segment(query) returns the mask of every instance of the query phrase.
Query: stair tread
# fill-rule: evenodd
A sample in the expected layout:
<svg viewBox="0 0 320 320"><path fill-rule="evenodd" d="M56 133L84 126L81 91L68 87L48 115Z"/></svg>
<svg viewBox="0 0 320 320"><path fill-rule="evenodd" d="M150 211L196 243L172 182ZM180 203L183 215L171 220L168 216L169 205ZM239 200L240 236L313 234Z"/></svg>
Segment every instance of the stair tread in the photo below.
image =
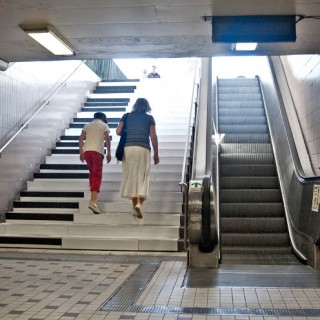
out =
<svg viewBox="0 0 320 320"><path fill-rule="evenodd" d="M166 229L166 228L179 229L181 226L173 225L158 225L149 223L145 225L144 220L136 220L135 223L125 223L117 225L111 224L106 223L102 225L100 222L92 223L89 225L86 223L81 223L79 222L75 223L72 221L58 221L60 220L53 221L48 224L46 220L40 220L34 221L19 219L21 221L17 222L18 223L9 221L11 225L27 225L48 226L52 225L57 226L57 225L62 226L66 226L71 227L76 229L80 227L88 227L109 228L107 227L114 228L122 228L126 229L128 228L132 228L132 226L136 226L153 228ZM92 216L93 214L89 213L94 222L96 216ZM105 216L105 213L102 213L98 216ZM130 217L131 217L131 214L126 214Z"/></svg>

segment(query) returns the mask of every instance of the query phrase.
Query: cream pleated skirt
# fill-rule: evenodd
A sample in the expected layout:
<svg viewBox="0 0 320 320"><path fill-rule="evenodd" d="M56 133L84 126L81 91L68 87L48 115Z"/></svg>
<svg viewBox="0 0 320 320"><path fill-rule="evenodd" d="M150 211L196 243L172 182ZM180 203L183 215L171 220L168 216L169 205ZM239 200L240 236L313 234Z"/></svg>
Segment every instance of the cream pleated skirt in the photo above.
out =
<svg viewBox="0 0 320 320"><path fill-rule="evenodd" d="M120 189L120 193L121 197L130 198L137 197L141 197L145 198L149 196L150 167L151 160L150 157L150 151L146 148L135 146L130 146L124 148L124 159L122 162L122 179Z"/></svg>

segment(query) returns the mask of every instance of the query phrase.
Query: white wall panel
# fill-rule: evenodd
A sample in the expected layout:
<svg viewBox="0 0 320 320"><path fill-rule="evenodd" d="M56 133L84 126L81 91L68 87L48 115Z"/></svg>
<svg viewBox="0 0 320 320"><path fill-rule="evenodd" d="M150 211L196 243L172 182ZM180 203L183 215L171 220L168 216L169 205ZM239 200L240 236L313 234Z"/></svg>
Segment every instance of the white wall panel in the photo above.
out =
<svg viewBox="0 0 320 320"><path fill-rule="evenodd" d="M0 216L7 211L19 190L23 187L30 175L30 171L35 170L45 156L49 153L57 138L68 125L75 114L80 108L85 98L87 91L93 88L99 79L93 72L83 64L61 90L42 110L29 124L27 129L23 130L20 134L3 152L0 159ZM58 62L40 62L16 63L4 72L0 72L0 149L12 136L34 113L49 96L53 89L73 70L79 65L81 61L62 61Z"/></svg>
<svg viewBox="0 0 320 320"><path fill-rule="evenodd" d="M282 60L286 75L302 130L303 134L310 156L313 168L316 175L320 175L320 55L300 55L298 56L288 56L282 57Z"/></svg>

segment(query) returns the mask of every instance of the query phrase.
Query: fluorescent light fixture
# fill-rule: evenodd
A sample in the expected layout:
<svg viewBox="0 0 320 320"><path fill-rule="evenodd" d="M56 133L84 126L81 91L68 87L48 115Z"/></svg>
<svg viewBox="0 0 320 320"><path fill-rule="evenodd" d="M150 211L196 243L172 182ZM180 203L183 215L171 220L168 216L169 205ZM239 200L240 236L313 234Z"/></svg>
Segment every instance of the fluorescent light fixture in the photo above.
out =
<svg viewBox="0 0 320 320"><path fill-rule="evenodd" d="M55 55L73 55L75 54L73 50L66 44L64 40L62 40L50 27L46 27L38 30L34 29L29 29L31 30L24 29L25 32L44 47L50 51Z"/></svg>
<svg viewBox="0 0 320 320"><path fill-rule="evenodd" d="M9 63L1 59L0 60L0 71L6 71L8 69L9 65Z"/></svg>
<svg viewBox="0 0 320 320"><path fill-rule="evenodd" d="M256 50L257 46L257 43L253 42L251 43L235 43L234 46L234 50L237 51L252 51Z"/></svg>

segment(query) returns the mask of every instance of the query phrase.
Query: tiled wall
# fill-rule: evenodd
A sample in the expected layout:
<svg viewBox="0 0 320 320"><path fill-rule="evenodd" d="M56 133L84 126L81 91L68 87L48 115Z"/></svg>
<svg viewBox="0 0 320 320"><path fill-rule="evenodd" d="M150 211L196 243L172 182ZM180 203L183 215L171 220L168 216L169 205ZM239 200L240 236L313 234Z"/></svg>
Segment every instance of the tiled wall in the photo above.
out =
<svg viewBox="0 0 320 320"><path fill-rule="evenodd" d="M304 139L307 145L313 168L316 175L320 175L320 55L300 55L298 56L286 56L281 58L295 106L303 133Z"/></svg>
<svg viewBox="0 0 320 320"><path fill-rule="evenodd" d="M0 160L0 218L11 207L13 199L19 195L19 191L24 188L28 179L32 178L32 172L37 169L39 165L54 145L57 138L69 124L75 114L80 108L85 99L87 92L94 87L99 79L88 67L82 64L68 80L66 85L59 92L37 115L13 142L2 152ZM62 61L60 62L45 62L15 63L6 72L0 72L0 149L8 140L35 112L61 82L75 69L80 65L81 61Z"/></svg>

